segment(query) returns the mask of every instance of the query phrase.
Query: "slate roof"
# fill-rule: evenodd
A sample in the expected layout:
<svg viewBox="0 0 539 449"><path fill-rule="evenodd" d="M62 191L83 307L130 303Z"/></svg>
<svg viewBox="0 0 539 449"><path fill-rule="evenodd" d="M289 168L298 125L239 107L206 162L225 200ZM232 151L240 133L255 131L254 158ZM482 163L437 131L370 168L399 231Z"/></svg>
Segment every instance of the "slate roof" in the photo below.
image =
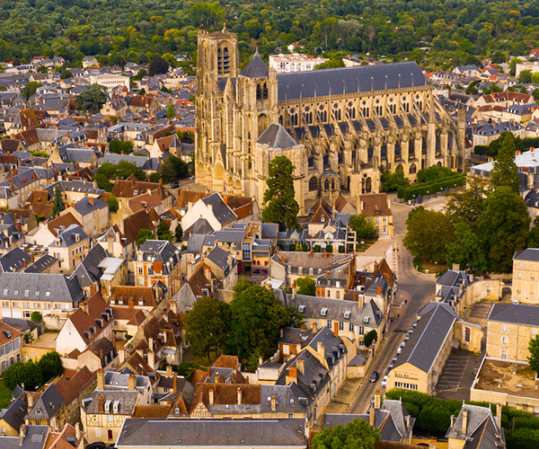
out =
<svg viewBox="0 0 539 449"><path fill-rule="evenodd" d="M539 248L528 248L521 251L516 251L513 257L513 260L530 261L535 262L539 262Z"/></svg>
<svg viewBox="0 0 539 449"><path fill-rule="evenodd" d="M539 307L531 305L517 304L501 303L499 304L494 304L491 309L487 319L489 321L517 324L522 325L539 327Z"/></svg>
<svg viewBox="0 0 539 449"><path fill-rule="evenodd" d="M17 432L19 431L21 424L23 424L28 409L26 400L22 398L18 397L13 401L4 409L0 415L0 419L5 421L9 425ZM1 437L0 440L0 448L1 446Z"/></svg>
<svg viewBox="0 0 539 449"><path fill-rule="evenodd" d="M409 340L397 360L395 368L405 363L409 363L427 373L429 373L437 357L439 352L455 322L457 319L457 315L451 307L442 303L431 303L424 308L429 310L421 317Z"/></svg>
<svg viewBox="0 0 539 449"><path fill-rule="evenodd" d="M10 437L0 436L0 447L3 449L42 449L45 447L46 437L49 431L49 426L27 425L24 439L21 441L20 436Z"/></svg>
<svg viewBox="0 0 539 449"><path fill-rule="evenodd" d="M269 71L268 67L263 60L257 50L256 50L253 56L247 65L241 70L240 75L249 78L264 78L268 77Z"/></svg>
<svg viewBox="0 0 539 449"><path fill-rule="evenodd" d="M95 245L88 253L80 264L75 269L71 276L76 276L81 287L89 287L99 280L102 274L102 269L98 267L104 259L108 257L108 255L104 248L100 245Z"/></svg>
<svg viewBox="0 0 539 449"><path fill-rule="evenodd" d="M292 137L285 128L281 125L277 123L271 123L267 129L257 138L257 143L266 145L273 149L286 149L295 147L299 145Z"/></svg>
<svg viewBox="0 0 539 449"><path fill-rule="evenodd" d="M221 269L222 269L226 277L229 273L231 268L228 259L231 254L227 251L219 247L215 247L207 256L207 258Z"/></svg>
<svg viewBox="0 0 539 449"><path fill-rule="evenodd" d="M300 419L266 420L213 420L209 419L195 420L166 420L126 419L116 443L116 448L129 447L136 445L150 445L156 447L178 448L195 446L200 447L237 447L241 446L252 447L291 447L306 448L306 439L304 435L304 420Z"/></svg>
<svg viewBox="0 0 539 449"><path fill-rule="evenodd" d="M203 202L207 205L211 205L213 213L216 219L224 226L234 221L239 217L235 214L232 210L223 200L221 196L217 193L215 193L202 199Z"/></svg>
<svg viewBox="0 0 539 449"><path fill-rule="evenodd" d="M31 256L19 247L16 247L0 257L0 270L7 272L12 272L19 271L25 267L25 262L30 265L31 261Z"/></svg>
<svg viewBox="0 0 539 449"><path fill-rule="evenodd" d="M503 449L505 446L505 438L503 434L503 429L499 429L490 409L490 408L467 404L463 404L461 409L452 426L446 434L446 438L450 438L466 440L463 449L483 449L498 448ZM463 428L463 421L464 409L467 413L467 424L465 433L462 432ZM497 446L497 442L502 444Z"/></svg>
<svg viewBox="0 0 539 449"><path fill-rule="evenodd" d="M33 263L27 267L24 271L28 273L41 273L48 269L51 266L58 261L58 259L48 254L45 254Z"/></svg>
<svg viewBox="0 0 539 449"><path fill-rule="evenodd" d="M428 81L417 64L410 62L351 67L301 72L277 74L278 86L278 95L279 101L320 96L339 95L360 92L380 91L384 90L423 86L428 86Z"/></svg>
<svg viewBox="0 0 539 449"><path fill-rule="evenodd" d="M88 236L80 226L76 224L73 224L58 234L58 238L60 245L55 242L48 246L53 246L70 247L81 242L86 239L88 239Z"/></svg>
<svg viewBox="0 0 539 449"><path fill-rule="evenodd" d="M32 301L41 300L60 302L78 303L83 297L83 293L77 280L71 277L69 278L61 274L48 274L19 272L20 273L0 273L0 297L7 299L16 299L23 300L27 298ZM28 296L24 295L28 290Z"/></svg>
<svg viewBox="0 0 539 449"><path fill-rule="evenodd" d="M53 383L49 387L44 390L39 399L35 402L34 406L27 416L27 419L31 419L40 420L44 419L48 420L54 416L64 404L65 402Z"/></svg>
<svg viewBox="0 0 539 449"><path fill-rule="evenodd" d="M168 241L162 240L146 240L139 248L138 252L143 253L143 261L162 262L163 264L163 274L169 274L179 261L179 252L177 248Z"/></svg>
<svg viewBox="0 0 539 449"><path fill-rule="evenodd" d="M89 197L84 197L76 203L75 210L83 216L93 212L94 211L108 207L108 203L105 202L97 198L90 199Z"/></svg>

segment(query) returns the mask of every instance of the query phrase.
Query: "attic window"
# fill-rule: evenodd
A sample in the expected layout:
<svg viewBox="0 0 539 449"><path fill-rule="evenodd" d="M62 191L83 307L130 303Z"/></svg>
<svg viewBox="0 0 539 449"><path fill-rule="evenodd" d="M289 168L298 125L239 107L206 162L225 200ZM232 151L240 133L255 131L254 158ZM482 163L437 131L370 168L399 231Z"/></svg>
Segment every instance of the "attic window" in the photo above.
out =
<svg viewBox="0 0 539 449"><path fill-rule="evenodd" d="M305 309L305 306L304 305L300 305L298 308L298 311L301 313L303 313Z"/></svg>
<svg viewBox="0 0 539 449"><path fill-rule="evenodd" d="M364 323L367 324L369 323L370 317L366 316L364 318Z"/></svg>
<svg viewBox="0 0 539 449"><path fill-rule="evenodd" d="M326 316L328 311L328 308L322 308L321 310L321 314L322 316Z"/></svg>
<svg viewBox="0 0 539 449"><path fill-rule="evenodd" d="M344 317L345 319L349 319L351 314L351 312L349 311L345 311L344 313Z"/></svg>
<svg viewBox="0 0 539 449"><path fill-rule="evenodd" d="M3 292L3 295L6 296L8 295L9 289L5 288Z"/></svg>
<svg viewBox="0 0 539 449"><path fill-rule="evenodd" d="M50 296L50 292L48 290L45 295L45 296L49 297Z"/></svg>

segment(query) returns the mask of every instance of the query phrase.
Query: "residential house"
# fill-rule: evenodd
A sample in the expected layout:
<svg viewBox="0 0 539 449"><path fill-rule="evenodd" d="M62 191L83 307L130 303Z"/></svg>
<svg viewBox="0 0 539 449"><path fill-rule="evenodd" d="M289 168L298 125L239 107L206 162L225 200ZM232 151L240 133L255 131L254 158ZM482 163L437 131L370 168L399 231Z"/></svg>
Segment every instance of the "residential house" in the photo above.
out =
<svg viewBox="0 0 539 449"><path fill-rule="evenodd" d="M459 341L462 347L471 351L479 351L481 347L482 330L479 326L463 322L458 317L455 311L448 304L431 302L420 311L420 318L417 322L394 366L387 375L387 389L400 388L432 394L453 346L453 340Z"/></svg>
<svg viewBox="0 0 539 449"><path fill-rule="evenodd" d="M11 212L0 214L0 253L5 253L9 251L14 248L22 245L24 241L24 235L21 231L17 225L14 215ZM2 191L0 188L0 195Z"/></svg>
<svg viewBox="0 0 539 449"><path fill-rule="evenodd" d="M66 423L60 431L52 431L48 434L44 449L84 449L84 434L80 430L78 422L75 426Z"/></svg>
<svg viewBox="0 0 539 449"><path fill-rule="evenodd" d="M144 287L121 285L116 285L111 287L110 295L107 298L108 303L116 309L123 307L130 308L134 308L138 310L143 310L150 312L156 308L164 305L163 301L164 297L162 289L156 286L152 287Z"/></svg>
<svg viewBox="0 0 539 449"><path fill-rule="evenodd" d="M489 448L506 449L506 444L504 432L502 426L502 409L501 405L497 405L497 416L494 417L489 407L485 407L467 404L463 403L460 411L457 417L451 416L451 426L446 435L448 443L448 449L462 449Z"/></svg>
<svg viewBox="0 0 539 449"><path fill-rule="evenodd" d="M23 345L23 333L2 321L0 321L0 374L2 373L10 366L14 363L21 361L21 348Z"/></svg>
<svg viewBox="0 0 539 449"><path fill-rule="evenodd" d="M71 213L82 226L84 232L88 235L96 236L101 234L109 227L109 204L97 198L88 196L81 199L76 203L72 204L62 212L62 214Z"/></svg>
<svg viewBox="0 0 539 449"><path fill-rule="evenodd" d="M68 227L64 230L60 232L53 242L49 246L49 250L59 261L59 265L61 273L71 273L81 262L87 254L89 250L89 244L90 238L79 225L73 224Z"/></svg>
<svg viewBox="0 0 539 449"><path fill-rule="evenodd" d="M0 273L0 300L2 317L25 318L30 318L33 311L37 311L46 316L59 311L68 311L76 308L84 296L77 279L67 277L61 274L46 274L22 272L18 273Z"/></svg>
<svg viewBox="0 0 539 449"><path fill-rule="evenodd" d="M56 350L61 354L68 354L74 350L83 352L96 340L103 338L112 339L112 312L107 303L102 297L101 292L97 292L86 301L81 302L79 309L70 314L57 337L56 342Z"/></svg>
<svg viewBox="0 0 539 449"><path fill-rule="evenodd" d="M136 286L152 286L157 282L162 282L166 287L166 294L168 298L172 296L178 291L179 277L179 250L168 241L160 240L147 240L137 249L136 258L133 262L133 267Z"/></svg>
<svg viewBox="0 0 539 449"><path fill-rule="evenodd" d="M516 252L513 257L512 295L513 301L518 301L527 304L539 305L539 248L528 248L521 251Z"/></svg>
<svg viewBox="0 0 539 449"><path fill-rule="evenodd" d="M15 247L0 257L0 271L7 272L14 272L21 271L27 268L32 261L32 257L19 247Z"/></svg>
<svg viewBox="0 0 539 449"><path fill-rule="evenodd" d="M22 425L17 436L0 436L0 446L3 449L45 449L45 445L47 440L47 436L50 431L49 426L33 425Z"/></svg>
<svg viewBox="0 0 539 449"><path fill-rule="evenodd" d="M226 226L238 220L238 216L234 212L225 202L219 193L215 193L199 200L195 204L189 203L186 212L182 219L182 229L189 229L198 219L203 217L207 221L214 231L218 231L222 229Z"/></svg>
<svg viewBox="0 0 539 449"><path fill-rule="evenodd" d="M370 219L375 223L377 233L381 238L393 236L393 217L390 205L390 200L385 193L372 193L368 194L359 195L358 200L358 210L361 214Z"/></svg>
<svg viewBox="0 0 539 449"><path fill-rule="evenodd" d="M8 406L4 408L0 414L0 446L2 443L2 437L11 436L11 437L18 436L22 425L24 425L24 419L28 411L27 397L23 390L19 387L15 387L13 396L18 395L10 402Z"/></svg>

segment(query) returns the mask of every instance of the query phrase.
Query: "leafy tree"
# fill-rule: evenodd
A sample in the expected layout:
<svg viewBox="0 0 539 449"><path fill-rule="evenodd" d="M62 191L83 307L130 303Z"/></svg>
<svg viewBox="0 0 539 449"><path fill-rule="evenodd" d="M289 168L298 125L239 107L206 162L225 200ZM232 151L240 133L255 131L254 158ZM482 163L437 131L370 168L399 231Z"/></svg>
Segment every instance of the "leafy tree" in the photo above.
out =
<svg viewBox="0 0 539 449"><path fill-rule="evenodd" d="M512 133L508 132L503 133L501 147L499 151L492 170L491 171L491 183L494 189L501 186L509 186L514 192L519 192L519 186L518 169L514 161L516 150L515 139Z"/></svg>
<svg viewBox="0 0 539 449"><path fill-rule="evenodd" d="M508 186L502 186L491 192L485 202L485 209L478 221L478 231L481 241L481 246L488 260L489 270L503 272L510 271L514 252L525 248L529 232L530 220L524 200Z"/></svg>
<svg viewBox="0 0 539 449"><path fill-rule="evenodd" d="M38 311L34 311L31 315L31 321L35 323L40 323L43 321L43 317L41 313Z"/></svg>
<svg viewBox="0 0 539 449"><path fill-rule="evenodd" d="M63 370L61 358L59 353L55 351L51 351L42 356L38 363L42 376L44 383L51 379L62 374Z"/></svg>
<svg viewBox="0 0 539 449"><path fill-rule="evenodd" d="M42 84L38 82L30 81L25 86L21 91L21 95L27 100L33 96L36 92L38 88L42 86Z"/></svg>
<svg viewBox="0 0 539 449"><path fill-rule="evenodd" d="M161 177L165 183L169 183L175 180L185 178L188 174L188 165L184 161L177 157L171 155L164 160L159 168L158 172Z"/></svg>
<svg viewBox="0 0 539 449"><path fill-rule="evenodd" d="M407 232L403 241L404 245L414 257L419 257L428 259L434 262L442 263L446 261L447 257L446 245L454 239L453 223L445 213L428 210L422 210L413 213L406 221L407 227Z"/></svg>
<svg viewBox="0 0 539 449"><path fill-rule="evenodd" d="M489 182L481 177L474 176L469 178L467 182L467 189L452 193L447 205L447 210L452 219L455 223L461 221L467 224L473 229L477 230L477 221L484 210L484 201L490 191Z"/></svg>
<svg viewBox="0 0 539 449"><path fill-rule="evenodd" d="M405 187L409 185L409 179L404 176L403 170L398 170L394 173L387 171L381 174L381 186L383 192L391 192L395 191L400 187Z"/></svg>
<svg viewBox="0 0 539 449"><path fill-rule="evenodd" d="M94 84L89 86L76 97L76 101L78 109L85 112L89 112L91 114L96 114L100 111L102 106L107 102L106 87L96 84Z"/></svg>
<svg viewBox="0 0 539 449"><path fill-rule="evenodd" d="M357 238L364 239L373 239L377 238L376 226L373 219L360 214L359 215L351 216L349 219L349 226L356 234Z"/></svg>
<svg viewBox="0 0 539 449"><path fill-rule="evenodd" d="M183 241L183 231L182 227L180 223L178 223L175 230L175 239L178 243Z"/></svg>
<svg viewBox="0 0 539 449"><path fill-rule="evenodd" d="M137 237L137 244L138 246L142 245L145 241L149 239L151 240L155 238L153 231L148 229L141 228L138 232Z"/></svg>
<svg viewBox="0 0 539 449"><path fill-rule="evenodd" d="M269 163L269 176L266 182L267 186L263 200L266 206L262 214L263 220L266 222L278 223L288 229L296 229L298 225L297 222L297 215L299 211L299 206L295 199L295 193L293 179L292 175L295 168L286 156L277 156Z"/></svg>
<svg viewBox="0 0 539 449"><path fill-rule="evenodd" d="M230 324L231 314L230 307L227 303L206 297L203 297L196 300L192 310L187 313L185 320L185 337L190 346L191 353L197 357L207 357L209 362L211 350L220 354L230 332Z"/></svg>
<svg viewBox="0 0 539 449"><path fill-rule="evenodd" d="M108 162L101 164L96 173L95 179L99 187L110 192L114 184L110 181L117 178L120 179L125 179L132 175L134 175L138 180L146 180L146 173L141 169L137 167L134 163L123 160L117 164L113 164Z"/></svg>
<svg viewBox="0 0 539 449"><path fill-rule="evenodd" d="M125 141L117 139L114 139L110 141L109 146L109 151L110 153L121 154L129 154L133 152L133 143L130 141Z"/></svg>
<svg viewBox="0 0 539 449"><path fill-rule="evenodd" d="M170 223L164 220L162 220L159 224L158 228L157 229L157 236L159 240L167 240L171 242L171 244L174 240L174 236L170 230L169 231L170 225Z"/></svg>
<svg viewBox="0 0 539 449"><path fill-rule="evenodd" d="M529 248L539 248L539 216L535 218L533 222L533 226L530 231L527 246Z"/></svg>
<svg viewBox="0 0 539 449"><path fill-rule="evenodd" d="M155 56L151 61L149 67L149 74L150 76L154 76L158 74L165 74L167 73L169 68L169 64L162 58L158 56Z"/></svg>
<svg viewBox="0 0 539 449"><path fill-rule="evenodd" d="M71 71L66 68L62 69L60 77L60 78L64 80L67 79L71 78L73 75Z"/></svg>
<svg viewBox="0 0 539 449"><path fill-rule="evenodd" d="M374 330L369 331L364 337L364 344L367 348L371 346L372 343L377 341L378 336L376 330L372 329Z"/></svg>
<svg viewBox="0 0 539 449"><path fill-rule="evenodd" d="M52 214L53 217L57 217L65 208L65 204L62 195L61 191L58 185L55 188L54 192Z"/></svg>
<svg viewBox="0 0 539 449"><path fill-rule="evenodd" d="M375 445L380 439L380 430L370 427L368 423L362 419L356 418L345 426L339 425L330 428L326 428L314 435L312 442L313 449L373 449Z"/></svg>
<svg viewBox="0 0 539 449"><path fill-rule="evenodd" d="M539 88L537 88L532 91L532 94L537 104L538 102L539 104Z"/></svg>
<svg viewBox="0 0 539 449"><path fill-rule="evenodd" d="M523 84L527 84L531 83L532 79L532 74L530 70L522 70L519 74L518 81Z"/></svg>
<svg viewBox="0 0 539 449"><path fill-rule="evenodd" d="M316 296L316 285L314 280L310 276L301 277L296 279L296 283L298 287L297 293L301 295Z"/></svg>
<svg viewBox="0 0 539 449"><path fill-rule="evenodd" d="M41 370L39 364L35 364L32 360L25 363L21 362L17 362L8 367L3 373L3 378L5 386L9 389L12 390L18 385L24 384L26 390L33 390L42 385L43 381Z"/></svg>
<svg viewBox="0 0 539 449"><path fill-rule="evenodd" d="M250 284L242 280L236 285L233 299L230 305L231 317L231 330L228 345L241 359L248 358L254 352L263 356L270 356L275 349L279 334L279 329L290 324L291 318L286 307L279 303L273 292L259 285Z"/></svg>
<svg viewBox="0 0 539 449"><path fill-rule="evenodd" d="M31 332L27 331L23 336L24 341L26 344L30 344L34 342L34 336Z"/></svg>
<svg viewBox="0 0 539 449"><path fill-rule="evenodd" d="M313 70L317 70L330 69L344 67L345 65L343 60L341 59L329 59L331 60L316 65Z"/></svg>
<svg viewBox="0 0 539 449"><path fill-rule="evenodd" d="M170 103L167 107L167 118L170 120L172 120L176 115L174 108L175 107L171 104Z"/></svg>
<svg viewBox="0 0 539 449"><path fill-rule="evenodd" d="M474 272L486 272L488 265L485 255L482 250L480 239L468 223L462 221L455 224L455 241L450 242L445 246L448 254L448 263L458 263L461 270L468 269Z"/></svg>
<svg viewBox="0 0 539 449"><path fill-rule="evenodd" d="M109 212L114 213L118 211L119 207L119 203L116 197L112 194L110 194L106 202L108 203L109 207Z"/></svg>
<svg viewBox="0 0 539 449"><path fill-rule="evenodd" d="M529 341L528 349L530 353L528 360L531 368L539 374L539 335L537 335Z"/></svg>

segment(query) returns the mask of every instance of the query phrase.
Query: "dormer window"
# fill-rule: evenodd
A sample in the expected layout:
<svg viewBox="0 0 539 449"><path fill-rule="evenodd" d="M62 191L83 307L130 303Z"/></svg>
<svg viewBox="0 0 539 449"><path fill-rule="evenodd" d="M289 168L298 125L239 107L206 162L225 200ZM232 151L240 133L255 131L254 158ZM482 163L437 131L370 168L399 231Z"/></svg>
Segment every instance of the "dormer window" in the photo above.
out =
<svg viewBox="0 0 539 449"><path fill-rule="evenodd" d="M327 316L328 308L325 308L325 307L321 309L321 315L323 316Z"/></svg>

